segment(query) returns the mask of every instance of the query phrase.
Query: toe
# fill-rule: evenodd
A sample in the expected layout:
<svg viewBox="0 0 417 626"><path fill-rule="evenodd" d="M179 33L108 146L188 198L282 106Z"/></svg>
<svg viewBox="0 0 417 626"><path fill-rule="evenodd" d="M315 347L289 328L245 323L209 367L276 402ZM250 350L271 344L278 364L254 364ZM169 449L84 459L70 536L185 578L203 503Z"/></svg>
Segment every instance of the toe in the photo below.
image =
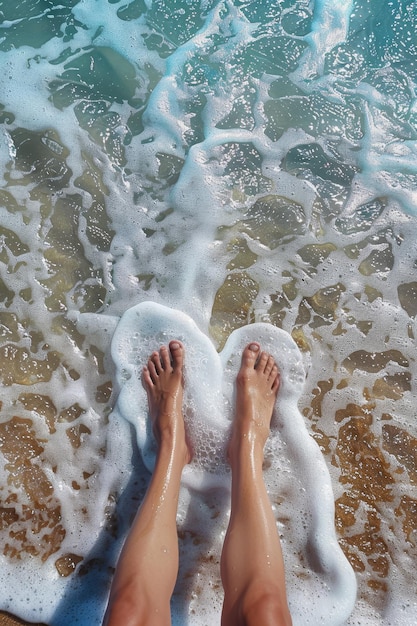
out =
<svg viewBox="0 0 417 626"><path fill-rule="evenodd" d="M146 380L151 384L155 384L156 381L158 377L158 373L154 362L151 358L148 362L147 369L146 367L147 372L147 376ZM158 360L159 362L159 357Z"/></svg>
<svg viewBox="0 0 417 626"><path fill-rule="evenodd" d="M275 394L277 394L280 386L280 374L279 370L277 366L276 365L272 372L273 378L271 389Z"/></svg>
<svg viewBox="0 0 417 626"><path fill-rule="evenodd" d="M142 380L146 388L149 388L153 383L151 375L148 367L146 366L144 366L142 372Z"/></svg>
<svg viewBox="0 0 417 626"><path fill-rule="evenodd" d="M183 345L178 340L174 340L170 342L169 347L171 353L172 359L172 366L174 370L182 369L183 365L184 351Z"/></svg>
<svg viewBox="0 0 417 626"><path fill-rule="evenodd" d="M242 365L248 367L254 368L258 357L259 356L260 346L258 343L253 342L245 347L242 356Z"/></svg>
<svg viewBox="0 0 417 626"><path fill-rule="evenodd" d="M263 351L262 351L259 357L259 359L256 365L256 369L261 373L265 373L267 366L269 358L269 354Z"/></svg>
<svg viewBox="0 0 417 626"><path fill-rule="evenodd" d="M162 369L165 371L170 371L171 364L170 359L170 354L167 347L165 345L160 347L160 358Z"/></svg>
<svg viewBox="0 0 417 626"><path fill-rule="evenodd" d="M162 371L162 367L159 352L154 351L151 355L148 364L149 369L152 371L151 368L151 364L152 364L154 371L158 374Z"/></svg>
<svg viewBox="0 0 417 626"><path fill-rule="evenodd" d="M268 357L265 365L265 369L264 371L267 377L269 378L274 367L275 363L275 361L272 355L268 354Z"/></svg>

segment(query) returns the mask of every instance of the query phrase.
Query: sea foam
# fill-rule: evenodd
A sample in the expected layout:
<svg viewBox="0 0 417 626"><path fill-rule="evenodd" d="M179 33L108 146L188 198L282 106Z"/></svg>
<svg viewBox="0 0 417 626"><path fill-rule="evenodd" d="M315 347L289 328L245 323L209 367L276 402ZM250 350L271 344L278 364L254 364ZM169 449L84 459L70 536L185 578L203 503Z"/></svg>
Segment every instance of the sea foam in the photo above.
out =
<svg viewBox="0 0 417 626"><path fill-rule="evenodd" d="M127 376L140 373L140 339L125 337L131 360L110 393L116 377L110 354L110 342L122 315L137 303L150 301L175 308L178 327L157 308L148 311L156 329L165 325L196 338L195 368L210 382L200 400L193 391L186 398L190 428L204 417L201 453L185 474L179 512L181 570L174 600L176 623L210 624L222 605L218 561L228 517L229 491L224 445L232 414L233 384L243 342L252 340L253 322L269 322L256 330L273 353L278 345L301 366L311 360L305 385L289 386L288 421L280 408L273 425L265 474L285 551L292 606L316 606L316 596L335 600L334 623L347 614L353 597L336 592L351 576L337 555L335 566L324 544L334 541L331 501L335 497L338 538L360 582L360 596L348 624L414 626L416 613L414 570L416 547L415 413L416 261L416 3L363 3L329 0L274 2L190 1L79 2L19 5L9 0L2 4L1 41L1 247L0 252L2 405L1 409L4 545L1 557L1 607L19 615L56 624L99 624L118 550L150 477L136 446L151 469L154 450L147 428L146 400L138 379L133 378L143 401L137 417L122 399ZM272 325L289 331L304 353L301 361L284 336L268 335ZM47 510L36 497L41 476L50 493ZM118 408L108 419L119 390L127 421ZM332 478L331 493L323 459L310 435L319 443ZM157 338L152 327L146 341L151 351ZM60 575L56 563L63 559L71 565ZM53 545L51 535L58 529L65 538ZM233 329L246 326L251 330L245 339ZM325 509L318 516L313 497Z"/></svg>
<svg viewBox="0 0 417 626"><path fill-rule="evenodd" d="M147 416L146 392L141 384L142 368L151 352L175 337L183 342L186 351L184 408L186 424L195 454L194 461L184 469L183 486L188 493L185 499L189 507L196 492L204 492L216 502L215 488L228 490L230 478L226 469L225 451L233 410L234 381L239 368L243 346L252 341L259 341L264 349L274 355L281 371L281 385L266 455L270 463L265 475L270 498L276 502L285 501L275 506L276 517L286 519L279 526L282 534L287 571L288 596L294 624L342 624L350 614L356 597L356 583L354 574L337 542L334 527L334 505L330 477L318 446L309 435L296 403L303 389L305 375L302 357L295 343L287 333L269 324L255 323L234 331L219 356L210 341L198 328L192 319L182 312L149 302L144 302L128 310L122 317L113 336L112 355L116 365L120 392L116 410L134 425L138 444L147 467L152 470L155 448ZM201 605L201 616L209 614L211 603L207 599ZM210 578L202 572L199 585L208 587ZM203 526L197 531L204 536L210 529ZM225 527L219 526L217 535L224 536ZM216 530L211 529L211 539L215 544ZM200 608L194 608L193 614L196 621ZM291 482L287 479L291 470Z"/></svg>

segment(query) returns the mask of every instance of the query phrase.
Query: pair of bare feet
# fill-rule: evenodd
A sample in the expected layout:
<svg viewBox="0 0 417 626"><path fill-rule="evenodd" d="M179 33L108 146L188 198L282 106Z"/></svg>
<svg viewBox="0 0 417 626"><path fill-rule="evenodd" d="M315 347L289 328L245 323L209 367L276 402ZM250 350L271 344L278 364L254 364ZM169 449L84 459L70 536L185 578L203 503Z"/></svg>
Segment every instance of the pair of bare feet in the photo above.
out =
<svg viewBox="0 0 417 626"><path fill-rule="evenodd" d="M276 522L263 478L263 448L269 433L271 419L280 384L280 375L273 357L261 349L258 343L253 342L245 347L236 383L236 411L228 448L229 461L231 466L231 504L229 524L225 537L220 562L220 571L224 592L221 626L289 626L291 622L286 596L283 558ZM183 415L183 370L185 351L180 341L174 340L152 353L143 372L143 382L146 389L153 428L159 446L155 466L148 488L126 540L116 568L104 621L105 626L118 626L122 623L137 626L167 626L171 624L170 603L178 572L179 556L176 519L182 471L192 457L192 449L187 439Z"/></svg>
<svg viewBox="0 0 417 626"><path fill-rule="evenodd" d="M271 419L280 384L279 370L272 356L261 350L259 343L253 342L246 346L242 355L241 365L236 381L236 412L228 451L230 461L234 458L244 443L262 451L269 434ZM143 371L143 380L147 393L154 434L159 444L166 443L183 461L184 465L190 462L193 450L187 441L182 411L183 395L183 381L184 347L178 340L173 340L169 344L152 353Z"/></svg>

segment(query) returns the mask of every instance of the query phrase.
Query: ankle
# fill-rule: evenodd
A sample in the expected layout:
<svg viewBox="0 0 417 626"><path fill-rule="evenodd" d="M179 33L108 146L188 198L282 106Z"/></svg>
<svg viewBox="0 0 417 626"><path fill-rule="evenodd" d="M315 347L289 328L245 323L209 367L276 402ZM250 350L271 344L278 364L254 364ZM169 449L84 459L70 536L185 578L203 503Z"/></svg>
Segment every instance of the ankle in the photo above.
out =
<svg viewBox="0 0 417 626"><path fill-rule="evenodd" d="M158 454L161 456L168 456L171 458L178 458L184 465L190 462L191 458L191 453L187 441L183 425L177 425L173 426L169 425L158 431L156 437L158 444Z"/></svg>

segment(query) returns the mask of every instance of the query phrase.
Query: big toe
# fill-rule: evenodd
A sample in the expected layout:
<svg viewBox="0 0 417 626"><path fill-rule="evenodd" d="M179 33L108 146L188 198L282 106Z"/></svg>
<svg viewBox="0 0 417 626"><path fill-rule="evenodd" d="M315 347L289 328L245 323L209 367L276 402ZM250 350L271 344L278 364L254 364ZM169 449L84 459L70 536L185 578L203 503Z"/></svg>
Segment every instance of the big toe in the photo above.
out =
<svg viewBox="0 0 417 626"><path fill-rule="evenodd" d="M254 342L247 345L244 350L242 354L242 366L254 368L256 362L258 358L260 351L260 344Z"/></svg>
<svg viewBox="0 0 417 626"><path fill-rule="evenodd" d="M174 340L170 342L169 346L172 358L172 364L174 369L181 369L183 365L184 353L184 348L181 342L177 340Z"/></svg>

